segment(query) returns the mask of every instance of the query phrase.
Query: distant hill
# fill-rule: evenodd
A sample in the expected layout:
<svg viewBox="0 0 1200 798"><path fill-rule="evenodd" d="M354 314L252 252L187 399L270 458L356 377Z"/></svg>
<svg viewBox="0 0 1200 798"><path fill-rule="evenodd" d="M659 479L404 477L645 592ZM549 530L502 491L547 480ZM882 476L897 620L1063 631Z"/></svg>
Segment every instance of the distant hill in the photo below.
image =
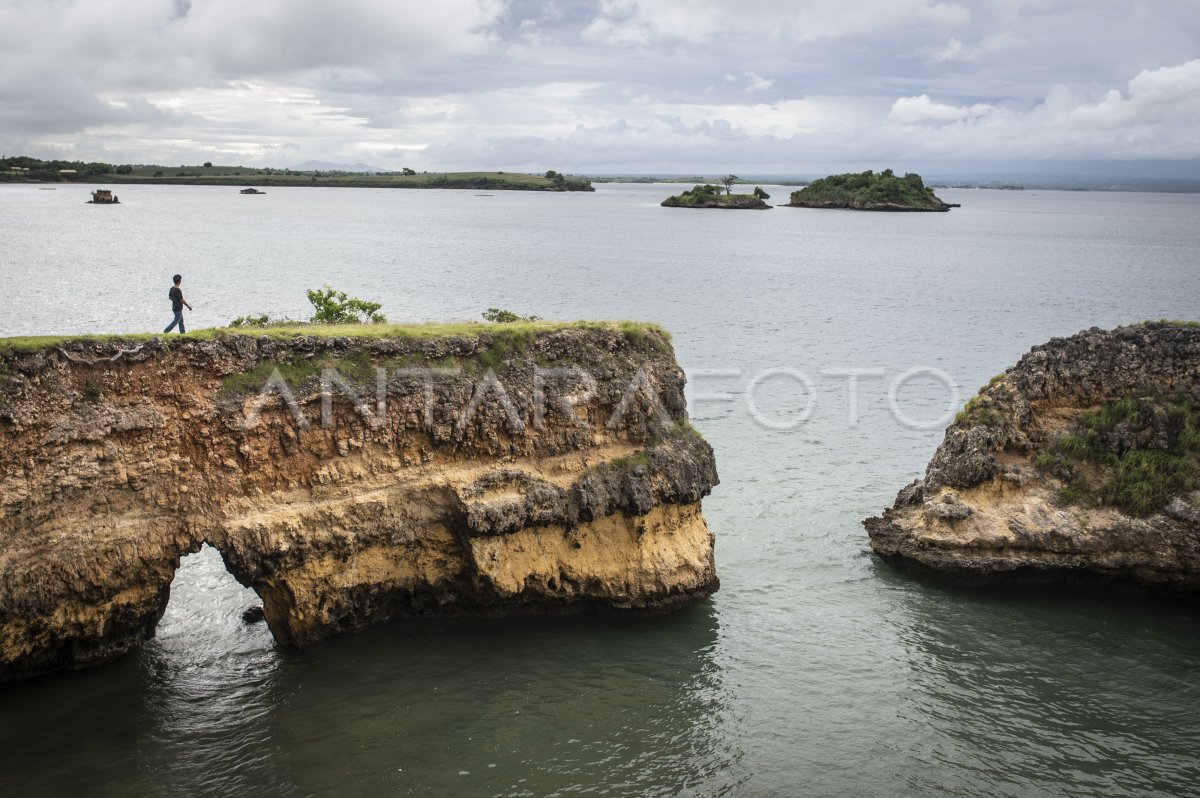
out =
<svg viewBox="0 0 1200 798"><path fill-rule="evenodd" d="M301 164L291 167L292 171L335 171L353 173L379 173L392 171L360 163L352 164L339 164L330 162L308 161Z"/></svg>

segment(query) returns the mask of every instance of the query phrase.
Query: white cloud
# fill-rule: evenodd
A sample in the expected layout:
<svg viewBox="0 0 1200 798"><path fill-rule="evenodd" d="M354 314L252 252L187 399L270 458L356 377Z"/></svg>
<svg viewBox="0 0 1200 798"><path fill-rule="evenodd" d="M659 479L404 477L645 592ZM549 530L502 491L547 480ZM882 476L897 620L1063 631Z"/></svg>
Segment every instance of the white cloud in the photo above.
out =
<svg viewBox="0 0 1200 798"><path fill-rule="evenodd" d="M752 72L747 72L744 76L746 80L746 91L750 93L764 91L774 86L775 80L764 78Z"/></svg>
<svg viewBox="0 0 1200 798"><path fill-rule="evenodd" d="M970 15L964 7L955 3L935 0L861 0L852 4L838 0L794 0L787 2L772 0L743 0L733 3L722 0L602 0L599 12L583 31L584 37L593 41L616 46L643 45L662 40L694 43L718 42L731 37L749 35L771 40L811 41L884 30L894 25L920 25L956 26L966 23Z"/></svg>
<svg viewBox="0 0 1200 798"><path fill-rule="evenodd" d="M0 0L0 152L75 153L84 159L178 163L221 158L271 166L313 159L437 169L464 167L622 168L623 163L649 171L694 171L712 163L796 171L800 162L886 162L893 159L1200 158L1200 61L1194 61L1200 11L1184 0L1133 10L1126 1L959 4L945 0L738 0L598 0L594 2L479 0Z"/></svg>
<svg viewBox="0 0 1200 798"><path fill-rule="evenodd" d="M1127 96L1114 89L1108 91L1098 103L1077 105L1058 114L1054 124L1076 129L1105 130L1163 125L1200 125L1200 58L1181 65L1143 71L1129 81ZM1200 137L1200 129L1193 127L1192 132Z"/></svg>
<svg viewBox="0 0 1200 798"><path fill-rule="evenodd" d="M998 33L986 37L974 44L965 44L958 39L952 37L944 47L934 50L928 54L928 61L932 63L955 62L967 62L976 60L983 56L1006 50L1025 43L1022 39L1008 33Z"/></svg>
<svg viewBox="0 0 1200 798"><path fill-rule="evenodd" d="M995 107L987 104L974 104L970 106L959 106L936 102L930 99L928 95L923 94L918 96L898 98L893 104L888 116L890 120L904 124L919 124L925 122L949 122L967 120L987 116L995 112Z"/></svg>
<svg viewBox="0 0 1200 798"><path fill-rule="evenodd" d="M1026 109L985 104L959 105L938 102L925 95L901 98L893 103L882 132L900 141L905 135L931 155L955 153L960 157L989 158L1147 159L1192 159L1200 156L1200 58L1175 66L1143 71L1129 81L1127 94L1115 89L1107 90L1099 101L1077 96L1064 86L1053 86L1042 101Z"/></svg>
<svg viewBox="0 0 1200 798"><path fill-rule="evenodd" d="M731 74L727 74L723 77L725 82L732 85L743 84L741 89L747 93L754 93L764 91L771 88L775 84L775 80L765 78L753 72L747 72L739 76Z"/></svg>

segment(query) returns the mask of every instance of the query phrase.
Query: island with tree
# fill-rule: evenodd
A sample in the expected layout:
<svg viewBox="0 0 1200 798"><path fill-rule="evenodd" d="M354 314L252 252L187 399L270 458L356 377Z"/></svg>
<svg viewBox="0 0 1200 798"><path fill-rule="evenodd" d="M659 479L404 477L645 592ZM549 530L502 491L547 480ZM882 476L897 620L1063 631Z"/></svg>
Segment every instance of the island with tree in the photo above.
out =
<svg viewBox="0 0 1200 798"><path fill-rule="evenodd" d="M710 184L697 185L681 194L669 197L660 204L664 207L746 209L769 209L773 207L765 202L770 196L758 186L749 194L732 194L732 187L738 179L736 175L728 175L719 179L724 187L724 194L721 193L721 187Z"/></svg>
<svg viewBox="0 0 1200 798"><path fill-rule="evenodd" d="M959 205L942 202L924 183L919 174L910 173L898 178L890 168L877 174L872 171L834 175L813 181L809 186L792 193L786 207L848 209L855 210L905 212L944 212Z"/></svg>

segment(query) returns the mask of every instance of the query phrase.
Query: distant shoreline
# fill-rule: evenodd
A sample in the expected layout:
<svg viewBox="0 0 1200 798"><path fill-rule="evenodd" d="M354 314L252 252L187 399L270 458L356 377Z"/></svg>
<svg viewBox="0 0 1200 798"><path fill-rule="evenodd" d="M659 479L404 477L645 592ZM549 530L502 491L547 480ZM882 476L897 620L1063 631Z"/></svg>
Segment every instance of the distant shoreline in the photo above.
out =
<svg viewBox="0 0 1200 798"><path fill-rule="evenodd" d="M98 162L44 161L23 156L0 159L0 183L37 184L182 185L205 185L255 187L300 186L439 189L478 189L516 191L575 192L592 192L594 188L589 180L549 170L543 174L498 171L422 172L406 169L400 171L371 173L334 170L302 170L213 165L207 162L201 166L119 165Z"/></svg>
<svg viewBox="0 0 1200 798"><path fill-rule="evenodd" d="M561 193L572 192L595 192L592 185L571 184L561 187L549 183L543 184L509 181L496 177L468 178L456 179L452 172L448 179L424 182L414 181L408 182L351 178L318 178L314 180L292 180L261 176L227 178L145 178L111 175L101 175L65 180L12 180L0 181L0 185L91 185L96 184L115 185L176 185L242 187L337 187L434 190L439 189L481 189L507 191L527 191Z"/></svg>

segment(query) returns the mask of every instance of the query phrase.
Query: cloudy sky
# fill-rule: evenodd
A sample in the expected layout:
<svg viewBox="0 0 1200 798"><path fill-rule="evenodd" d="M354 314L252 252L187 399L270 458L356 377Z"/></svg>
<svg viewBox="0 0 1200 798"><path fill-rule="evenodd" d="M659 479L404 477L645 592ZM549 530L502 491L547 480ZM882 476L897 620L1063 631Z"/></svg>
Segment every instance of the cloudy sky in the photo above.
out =
<svg viewBox="0 0 1200 798"><path fill-rule="evenodd" d="M467 168L668 173L688 172L803 173L838 166L1081 162L1200 160L1200 0L525 0L0 0L0 153L166 164L201 162L281 166L316 160L433 170Z"/></svg>

